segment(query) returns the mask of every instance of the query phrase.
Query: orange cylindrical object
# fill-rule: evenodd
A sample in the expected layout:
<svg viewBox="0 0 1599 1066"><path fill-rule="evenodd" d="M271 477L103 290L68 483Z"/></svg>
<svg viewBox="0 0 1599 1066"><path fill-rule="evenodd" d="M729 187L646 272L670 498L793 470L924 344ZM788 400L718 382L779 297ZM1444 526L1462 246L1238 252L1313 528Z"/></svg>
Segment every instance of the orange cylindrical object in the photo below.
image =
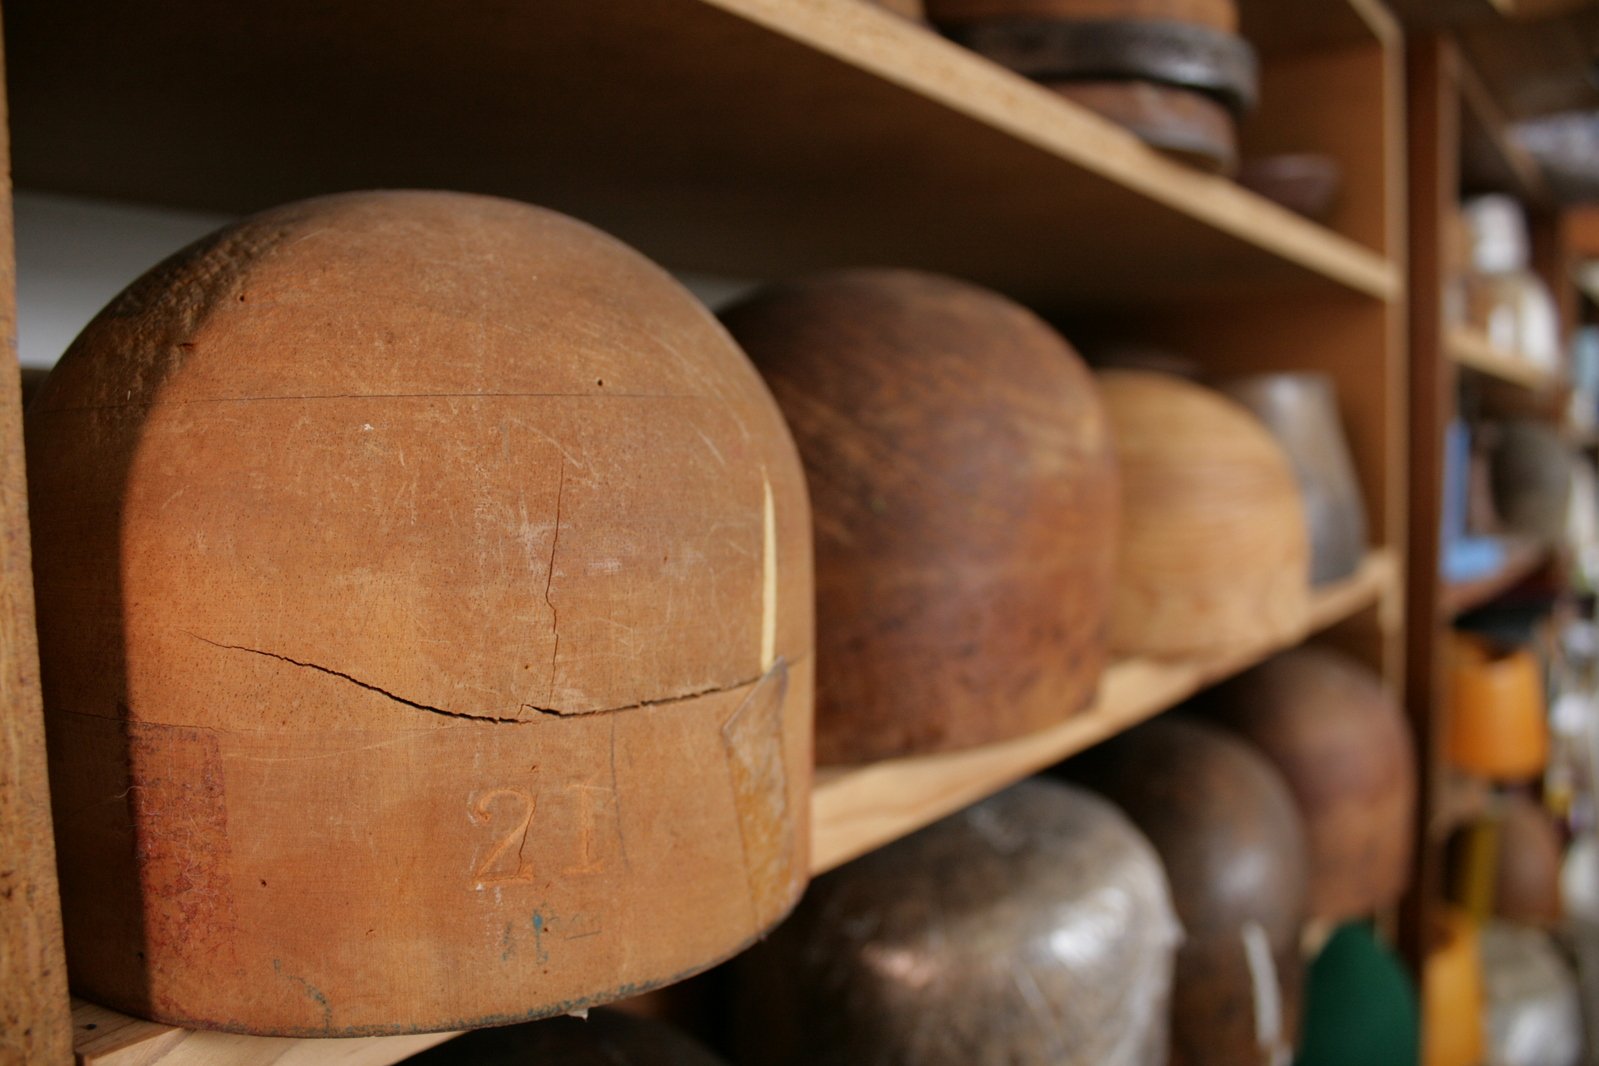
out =
<svg viewBox="0 0 1599 1066"><path fill-rule="evenodd" d="M1448 762L1466 772L1501 781L1528 780L1541 774L1547 763L1549 743L1545 697L1539 667L1533 655L1524 648L1504 651L1479 638L1456 634L1450 660L1450 694L1446 746Z"/></svg>

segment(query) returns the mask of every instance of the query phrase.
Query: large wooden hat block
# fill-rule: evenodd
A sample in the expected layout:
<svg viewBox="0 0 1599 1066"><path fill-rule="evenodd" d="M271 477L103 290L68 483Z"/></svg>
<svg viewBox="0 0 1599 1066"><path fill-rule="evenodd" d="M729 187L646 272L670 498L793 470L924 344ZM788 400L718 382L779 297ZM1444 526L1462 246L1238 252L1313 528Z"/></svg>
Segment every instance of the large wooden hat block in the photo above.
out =
<svg viewBox="0 0 1599 1066"><path fill-rule="evenodd" d="M331 197L270 211L198 243L132 285L84 331L29 411L28 448L41 645L70 972L81 995L175 1025L326 1037L474 1027L568 1011L677 979L738 951L788 911L806 882L813 637L809 515L800 465L770 394L718 323L664 272L613 239L560 215L507 201L432 192Z"/></svg>
<svg viewBox="0 0 1599 1066"><path fill-rule="evenodd" d="M725 313L724 320L766 378L791 427L811 483L816 523L819 676L816 749L823 766L970 747L1039 731L1065 719L1092 701L1103 669L1118 510L1117 479L1109 426L1089 372L1069 344L1035 315L998 294L950 278L903 270L859 270L772 286Z"/></svg>

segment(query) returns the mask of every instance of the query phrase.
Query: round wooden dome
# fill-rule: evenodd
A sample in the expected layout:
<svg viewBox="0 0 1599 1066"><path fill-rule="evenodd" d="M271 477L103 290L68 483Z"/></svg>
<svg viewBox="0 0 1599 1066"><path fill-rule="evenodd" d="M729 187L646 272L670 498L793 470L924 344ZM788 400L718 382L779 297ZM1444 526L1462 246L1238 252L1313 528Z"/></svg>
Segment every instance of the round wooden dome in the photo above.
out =
<svg viewBox="0 0 1599 1066"><path fill-rule="evenodd" d="M833 1063L861 1066L971 1066L982 1063L1040 1066L1152 1066L1163 1061L1173 951L1179 935L1161 865L1147 842L1115 807L1082 789L1033 779L817 879L792 918L735 964L739 1061L774 1066Z"/></svg>
<svg viewBox="0 0 1599 1066"><path fill-rule="evenodd" d="M625 246L574 220L508 200L400 191L331 197L274 209L198 242L137 281L86 327L29 410L27 436L40 632L70 971L82 994L125 1011L183 1025L314 1036L467 1028L563 1012L680 977L735 952L786 913L806 880L812 645L810 523L800 463L770 394L717 321L668 275Z"/></svg>
<svg viewBox="0 0 1599 1066"><path fill-rule="evenodd" d="M1340 921L1365 915L1397 902L1409 879L1416 788L1414 748L1402 711L1375 674L1348 657L1325 648L1306 647L1287 652L1209 692L1199 703L1218 721L1258 747L1283 775L1305 820L1311 855L1310 912L1312 917Z"/></svg>
<svg viewBox="0 0 1599 1066"><path fill-rule="evenodd" d="M1292 1049L1298 1026L1303 968L1299 937L1307 899L1307 843L1291 792L1275 769L1253 748L1218 727L1179 716L1167 716L1128 732L1066 764L1064 772L1115 801L1148 837L1165 865L1185 939L1178 953L1173 995L1171 1064L1179 1066L1271 1066Z"/></svg>
<svg viewBox="0 0 1599 1066"><path fill-rule="evenodd" d="M1561 870L1565 849L1559 828L1547 810L1535 801L1518 793L1510 793L1500 799L1497 814L1498 825L1493 894L1495 913L1504 920L1524 925L1557 928L1562 920Z"/></svg>
<svg viewBox="0 0 1599 1066"><path fill-rule="evenodd" d="M1148 371L1106 370L1098 374L1119 457L1123 492L1123 518L1110 635L1111 649L1126 654L1184 655L1278 642L1298 634L1305 622L1309 599L1309 537L1304 503L1285 452L1259 421L1239 404L1192 382Z"/></svg>
<svg viewBox="0 0 1599 1066"><path fill-rule="evenodd" d="M993 293L950 279L911 272L863 270L778 286L727 312L724 321L766 377L793 431L809 477L815 518L819 669L816 749L819 763L843 763L970 746L1034 731L1057 723L1092 700L1102 668L1118 501L1109 431L1091 377L1070 346L1030 312Z"/></svg>

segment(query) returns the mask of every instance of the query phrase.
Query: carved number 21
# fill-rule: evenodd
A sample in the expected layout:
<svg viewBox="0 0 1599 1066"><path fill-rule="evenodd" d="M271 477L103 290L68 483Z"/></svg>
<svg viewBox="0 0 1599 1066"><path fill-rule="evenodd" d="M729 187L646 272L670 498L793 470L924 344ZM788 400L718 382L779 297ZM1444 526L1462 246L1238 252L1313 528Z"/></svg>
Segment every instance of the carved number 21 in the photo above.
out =
<svg viewBox="0 0 1599 1066"><path fill-rule="evenodd" d="M478 794L471 804L470 815L473 824L488 825L494 821L494 809L508 807L521 812L512 826L492 847L474 872L474 879L481 884L527 882L533 880L531 861L522 855L536 802L527 792L512 788L495 788ZM508 871L503 861L514 847L515 864Z"/></svg>

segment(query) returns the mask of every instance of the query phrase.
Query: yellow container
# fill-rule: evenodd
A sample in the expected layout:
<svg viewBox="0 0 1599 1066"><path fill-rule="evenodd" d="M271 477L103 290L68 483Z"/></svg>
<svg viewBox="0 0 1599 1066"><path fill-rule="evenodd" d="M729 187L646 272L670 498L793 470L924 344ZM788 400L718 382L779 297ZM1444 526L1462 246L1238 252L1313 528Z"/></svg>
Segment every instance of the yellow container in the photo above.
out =
<svg viewBox="0 0 1599 1066"><path fill-rule="evenodd" d="M1449 910L1440 919L1434 944L1427 957L1423 977L1423 1066L1481 1066L1485 1056L1485 995L1478 926L1463 911Z"/></svg>

